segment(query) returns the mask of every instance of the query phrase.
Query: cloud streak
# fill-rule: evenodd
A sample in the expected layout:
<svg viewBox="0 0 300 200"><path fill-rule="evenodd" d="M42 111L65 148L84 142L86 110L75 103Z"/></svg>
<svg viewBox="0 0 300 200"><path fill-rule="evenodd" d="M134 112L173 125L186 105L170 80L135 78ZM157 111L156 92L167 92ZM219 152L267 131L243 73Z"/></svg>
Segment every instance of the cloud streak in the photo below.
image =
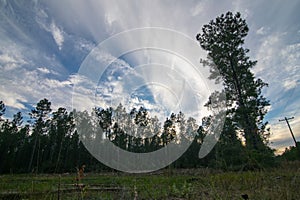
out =
<svg viewBox="0 0 300 200"><path fill-rule="evenodd" d="M60 51L62 48L62 47L64 40L63 32L60 28L59 29L53 21L50 26L50 30L54 40L55 40L56 43Z"/></svg>

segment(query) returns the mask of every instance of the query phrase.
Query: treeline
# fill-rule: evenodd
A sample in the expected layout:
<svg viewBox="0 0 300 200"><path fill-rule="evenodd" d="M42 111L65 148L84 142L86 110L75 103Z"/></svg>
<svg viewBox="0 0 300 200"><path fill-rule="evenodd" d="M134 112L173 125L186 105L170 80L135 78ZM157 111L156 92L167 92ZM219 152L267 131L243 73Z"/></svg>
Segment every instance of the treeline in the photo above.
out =
<svg viewBox="0 0 300 200"><path fill-rule="evenodd" d="M274 165L274 155L272 150L268 148L264 151L251 151L243 145L241 140L237 135L230 121L226 120L220 139L210 154L203 159L198 159L198 153L204 138L207 133L205 126L208 124L209 118L204 118L201 126L197 126L193 118L185 118L184 113L173 114L169 117L161 125L157 117L151 117L146 109L142 108L136 109L132 109L129 113L121 104L116 108L102 109L94 108L94 113L101 128L101 137L107 138L116 145L128 151L137 152L151 152L163 147L172 141L177 140L180 144L179 132L189 134L193 142L185 153L169 167L178 168L185 168L206 167L219 168L229 170L238 170L255 169ZM96 160L86 149L80 140L80 136L76 130L75 121L75 111L69 112L64 108L60 108L55 111L52 111L50 102L46 99L41 99L36 106L29 114L30 121L23 122L23 117L21 112L16 113L11 120L4 118L5 110L5 105L1 100L0 107L1 128L0 131L0 173L23 173L27 172L46 173L59 173L76 171L76 168L84 164L89 171L93 171L112 170L107 167ZM84 115L83 111L80 115Z"/></svg>
<svg viewBox="0 0 300 200"><path fill-rule="evenodd" d="M97 163L80 142L79 137L75 130L73 113L68 111L64 108L60 108L52 113L51 104L47 99L42 99L29 114L30 120L26 122L23 121L23 117L21 111L14 115L12 120L4 119L3 115L6 109L4 104L1 100L0 108L1 112L0 149L0 173L11 173L40 172L46 173L74 171L78 165L79 166L83 163Z"/></svg>

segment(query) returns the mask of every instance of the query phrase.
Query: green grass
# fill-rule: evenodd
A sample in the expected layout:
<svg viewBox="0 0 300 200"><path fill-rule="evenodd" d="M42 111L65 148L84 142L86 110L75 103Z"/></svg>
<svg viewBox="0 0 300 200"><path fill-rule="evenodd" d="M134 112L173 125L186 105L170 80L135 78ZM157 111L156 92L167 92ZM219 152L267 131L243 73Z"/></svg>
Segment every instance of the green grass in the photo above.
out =
<svg viewBox="0 0 300 200"><path fill-rule="evenodd" d="M159 199L242 199L241 195L246 194L252 199L300 199L300 163L295 163L289 167L285 167L276 169L252 172L222 172L205 169L175 170L166 170L151 174L102 173L98 174L88 173L80 182L85 185L85 189L76 189L75 174L53 175L47 175L43 174L39 175L26 174L14 175L0 175L0 198L13 199L58 199L58 194L59 182L61 189L73 189L72 191L66 192L60 191L60 199ZM14 193L14 195L7 197L7 193Z"/></svg>

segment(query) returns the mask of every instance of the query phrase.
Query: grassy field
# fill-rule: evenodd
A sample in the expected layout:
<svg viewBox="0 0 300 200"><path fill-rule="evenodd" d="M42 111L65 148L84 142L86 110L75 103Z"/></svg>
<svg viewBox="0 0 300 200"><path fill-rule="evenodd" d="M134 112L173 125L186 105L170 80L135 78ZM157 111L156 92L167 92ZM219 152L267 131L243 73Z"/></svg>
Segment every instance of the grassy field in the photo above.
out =
<svg viewBox="0 0 300 200"><path fill-rule="evenodd" d="M194 169L176 170L172 169L164 170L151 174L147 174L105 173L86 173L84 178L78 182L76 179L76 174L45 174L35 175L31 174L3 175L0 176L0 199L243 199L242 195L246 195L251 199L300 199L300 162L295 163L288 163L283 167L275 169L250 172L227 172L215 171L207 169Z"/></svg>

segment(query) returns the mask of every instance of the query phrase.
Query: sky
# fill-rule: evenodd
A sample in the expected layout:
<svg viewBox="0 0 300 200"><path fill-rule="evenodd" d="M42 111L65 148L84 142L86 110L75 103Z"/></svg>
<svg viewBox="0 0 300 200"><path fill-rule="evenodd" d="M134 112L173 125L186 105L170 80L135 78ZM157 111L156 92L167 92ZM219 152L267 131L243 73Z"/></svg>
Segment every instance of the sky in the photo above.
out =
<svg viewBox="0 0 300 200"><path fill-rule="evenodd" d="M297 140L300 140L300 91L299 87L300 79L300 2L296 0L283 1L277 0L256 1L244 0L227 1L209 0L151 0L84 0L45 1L33 0L29 1L5 0L0 0L0 98L7 106L6 116L10 117L19 110L27 114L42 97L51 100L54 109L61 106L71 110L74 105L74 89L85 95L77 97L78 102L85 102L88 106L91 99L83 97L92 93L85 89L93 75L97 76L100 72L96 70L96 75L90 68L86 71L85 67L89 65L94 48L108 41L110 52L131 50L120 56L98 52L95 57L108 67L102 70L102 76L90 84L98 85L96 94L107 106L108 99L121 100L117 98L127 96L130 100L123 97L122 101L129 102L131 106L143 105L158 112L169 112L184 108L188 111L194 106L199 99L187 99L186 96L196 96L197 87L192 80L200 80L196 78L197 73L186 61L187 56L199 54L199 58L204 55L199 45L199 50L187 49L181 53L186 56L179 55L180 47L195 39L196 34L201 32L202 26L226 11L239 12L245 18L250 30L246 38L244 47L250 49L249 55L252 60L258 60L257 64L252 70L256 77L261 79L270 85L262 91L264 95L272 103L266 118L270 125L271 131L270 146L281 151L294 144L285 122L278 122L285 117L295 117L289 122ZM139 49L135 47L136 41L149 42L157 46L166 45L175 51L163 51L156 49ZM150 27L170 31L162 37L150 32L139 34L138 30L143 30ZM179 85L183 87L175 88L154 84L143 87L145 79L150 83L156 83L157 76L160 81L164 80L171 85ZM139 87L130 93L127 89L139 83ZM80 75L89 72L89 81ZM165 74L164 68L173 70L171 74ZM112 43L110 38L119 38L123 39ZM179 109L177 102L183 98L183 103ZM130 30L131 36L120 37ZM206 98L208 94L204 92L200 98ZM115 91L113 98L110 89ZM153 64L149 72L149 63ZM132 65L137 67L132 71ZM182 98L182 91L186 92ZM176 36L182 39L175 40Z"/></svg>

